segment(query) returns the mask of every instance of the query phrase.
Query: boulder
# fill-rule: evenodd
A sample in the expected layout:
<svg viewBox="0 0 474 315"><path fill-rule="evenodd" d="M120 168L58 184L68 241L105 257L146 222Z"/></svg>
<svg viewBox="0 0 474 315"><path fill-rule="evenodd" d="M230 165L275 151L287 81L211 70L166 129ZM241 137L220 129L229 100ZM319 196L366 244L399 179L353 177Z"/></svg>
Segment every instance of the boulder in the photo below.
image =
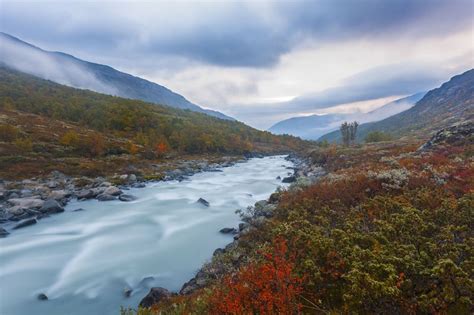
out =
<svg viewBox="0 0 474 315"><path fill-rule="evenodd" d="M48 300L48 298L46 294L42 293L41 293L37 295L37 299L40 300L41 300L43 301Z"/></svg>
<svg viewBox="0 0 474 315"><path fill-rule="evenodd" d="M40 210L43 213L57 213L64 212L64 208L54 199L50 199L46 200Z"/></svg>
<svg viewBox="0 0 474 315"><path fill-rule="evenodd" d="M33 225L37 223L37 220L33 218L34 219L27 219L23 221L22 221L13 227L13 229L19 229L28 226Z"/></svg>
<svg viewBox="0 0 474 315"><path fill-rule="evenodd" d="M48 198L56 200L62 200L69 196L70 194L64 190L54 190L49 194Z"/></svg>
<svg viewBox="0 0 474 315"><path fill-rule="evenodd" d="M133 201L137 199L138 198L132 195L127 194L123 194L119 196L119 200L126 202L128 202Z"/></svg>
<svg viewBox="0 0 474 315"><path fill-rule="evenodd" d="M105 194L113 196L117 196L121 194L122 194L122 192L118 187L114 186L109 186L104 190L103 194Z"/></svg>
<svg viewBox="0 0 474 315"><path fill-rule="evenodd" d="M10 233L4 229L5 228L0 227L0 239L1 237L5 237Z"/></svg>
<svg viewBox="0 0 474 315"><path fill-rule="evenodd" d="M7 201L14 206L18 206L22 208L40 208L44 203L44 201L38 198L14 198Z"/></svg>
<svg viewBox="0 0 474 315"><path fill-rule="evenodd" d="M202 198L199 198L197 201L197 203L201 204L207 207L211 206L210 205L210 203L206 200Z"/></svg>
<svg viewBox="0 0 474 315"><path fill-rule="evenodd" d="M116 198L116 196L111 195L103 193L104 194L101 194L97 196L97 200L102 201L108 201L115 200Z"/></svg>
<svg viewBox="0 0 474 315"><path fill-rule="evenodd" d="M290 176L283 178L282 182L285 183L291 183L295 181L296 179L296 177L292 175L293 176Z"/></svg>
<svg viewBox="0 0 474 315"><path fill-rule="evenodd" d="M12 207L7 209L7 213L8 213L14 216L18 216L22 215L25 211L25 209L20 206L14 206Z"/></svg>
<svg viewBox="0 0 474 315"><path fill-rule="evenodd" d="M94 197L95 195L94 191L91 189L85 189L80 191L76 193L76 195L78 199L90 199Z"/></svg>
<svg viewBox="0 0 474 315"><path fill-rule="evenodd" d="M226 228L222 228L219 232L225 234L231 234L229 233L236 234L237 232L238 231L234 228L231 228L227 227Z"/></svg>
<svg viewBox="0 0 474 315"><path fill-rule="evenodd" d="M160 287L152 287L150 291L141 301L139 305L140 307L144 308L148 308L155 304L156 304L172 296L172 293L167 290L167 289Z"/></svg>
<svg viewBox="0 0 474 315"><path fill-rule="evenodd" d="M133 291L134 290L129 287L125 287L123 292L124 296L128 298L129 297L130 297Z"/></svg>

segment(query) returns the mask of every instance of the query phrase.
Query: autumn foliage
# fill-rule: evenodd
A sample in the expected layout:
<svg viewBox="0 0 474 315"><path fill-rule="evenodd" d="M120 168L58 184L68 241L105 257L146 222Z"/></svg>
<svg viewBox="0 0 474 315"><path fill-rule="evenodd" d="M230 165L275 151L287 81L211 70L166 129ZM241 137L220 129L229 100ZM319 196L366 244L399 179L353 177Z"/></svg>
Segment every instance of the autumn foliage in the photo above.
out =
<svg viewBox="0 0 474 315"><path fill-rule="evenodd" d="M210 310L210 314L296 314L300 312L301 308L298 298L302 291L302 284L304 277L294 274L295 259L295 255L289 252L286 240L280 238L275 240L273 246L270 251L263 253L263 262L251 264L242 268L238 273L226 276L215 290L209 300Z"/></svg>

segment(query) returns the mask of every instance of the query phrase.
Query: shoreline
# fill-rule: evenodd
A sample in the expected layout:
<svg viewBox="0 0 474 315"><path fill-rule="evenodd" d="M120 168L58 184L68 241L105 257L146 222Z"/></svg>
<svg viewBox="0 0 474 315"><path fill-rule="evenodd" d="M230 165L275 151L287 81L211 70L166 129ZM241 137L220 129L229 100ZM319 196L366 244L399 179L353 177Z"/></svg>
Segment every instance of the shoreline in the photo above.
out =
<svg viewBox="0 0 474 315"><path fill-rule="evenodd" d="M196 272L195 276L183 284L178 292L172 292L162 287L152 287L147 295L142 298L138 307L147 308L163 300L173 296L183 296L191 294L197 290L204 288L210 282L226 272L225 268L220 265L219 259L226 254L234 254L232 258L233 267L238 268L243 262L244 256L234 253L238 249L240 237L248 233L251 229L255 229L262 225L265 221L273 216L273 211L278 205L278 190L276 190L265 200L257 201L254 205L249 207L247 214L237 209L236 213L240 214L242 222L236 227L224 227L220 233L233 233L233 240L223 248L216 248L209 262L204 263L202 267ZM309 158L305 158L295 154L289 154L284 158L293 163L293 174L281 180L288 179L290 184L287 189L294 189L314 183L327 173L322 167L313 165Z"/></svg>
<svg viewBox="0 0 474 315"><path fill-rule="evenodd" d="M53 171L46 177L7 181L0 179L0 237L6 237L17 229L24 228L35 224L43 218L64 212L65 207L72 199L83 200L96 199L102 202L113 200L120 200L124 202L132 201L135 197L126 193L131 188L144 188L147 184L165 181L184 180L198 173L205 172L218 172L220 168L230 167L238 163L242 163L252 158L262 158L270 154L250 153L245 155L229 156L220 156L218 160L206 158L193 160L181 160L168 169L158 175L154 174L137 175L132 172L125 174L93 178L84 176L80 177L69 176L57 171ZM169 166L169 162L157 166Z"/></svg>

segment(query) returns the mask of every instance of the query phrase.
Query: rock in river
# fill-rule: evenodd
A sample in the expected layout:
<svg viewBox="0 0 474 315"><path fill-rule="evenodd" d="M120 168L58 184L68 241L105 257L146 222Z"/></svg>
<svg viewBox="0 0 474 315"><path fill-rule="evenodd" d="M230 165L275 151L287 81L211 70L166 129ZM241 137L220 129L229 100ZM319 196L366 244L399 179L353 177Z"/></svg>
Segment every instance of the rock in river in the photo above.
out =
<svg viewBox="0 0 474 315"><path fill-rule="evenodd" d="M218 232L225 234L230 234L228 233L236 234L237 232L238 231L234 228L230 228L226 227L227 228L223 228Z"/></svg>
<svg viewBox="0 0 474 315"><path fill-rule="evenodd" d="M211 206L210 205L210 203L206 200L202 198L199 198L197 201L197 203L199 203L207 207Z"/></svg>
<svg viewBox="0 0 474 315"><path fill-rule="evenodd" d="M43 205L44 201L38 198L13 198L8 200L8 202L15 206L19 206L21 208L39 208Z"/></svg>
<svg viewBox="0 0 474 315"><path fill-rule="evenodd" d="M109 195L116 196L122 194L122 192L118 187L114 186L110 186L106 188L103 193Z"/></svg>
<svg viewBox="0 0 474 315"><path fill-rule="evenodd" d="M45 301L43 300L48 300L48 298L46 294L42 293L41 293L37 295L37 299L40 300Z"/></svg>
<svg viewBox="0 0 474 315"><path fill-rule="evenodd" d="M57 213L64 212L64 208L55 200L53 199L49 199L45 201L43 205L40 209L41 212L46 213Z"/></svg>
<svg viewBox="0 0 474 315"><path fill-rule="evenodd" d="M296 179L296 177L294 176L291 176L283 178L282 182L285 183L291 183L295 181Z"/></svg>
<svg viewBox="0 0 474 315"><path fill-rule="evenodd" d="M146 308L150 307L155 304L159 303L159 302L172 296L172 293L168 291L168 290L161 287L152 287L150 291L141 301L139 305L141 307Z"/></svg>
<svg viewBox="0 0 474 315"><path fill-rule="evenodd" d="M22 221L12 228L14 229L18 229L35 224L37 223L37 220L33 218L34 219L27 219L23 221Z"/></svg>
<svg viewBox="0 0 474 315"><path fill-rule="evenodd" d="M115 196L108 194L102 193L104 194L101 194L97 196L97 200L102 201L108 201L115 200L116 198Z"/></svg>
<svg viewBox="0 0 474 315"><path fill-rule="evenodd" d="M8 232L4 229L5 228L0 227L0 239L1 237L5 237L10 233Z"/></svg>
<svg viewBox="0 0 474 315"><path fill-rule="evenodd" d="M119 196L119 200L126 202L133 201L137 199L138 198L132 195L124 194L123 194Z"/></svg>

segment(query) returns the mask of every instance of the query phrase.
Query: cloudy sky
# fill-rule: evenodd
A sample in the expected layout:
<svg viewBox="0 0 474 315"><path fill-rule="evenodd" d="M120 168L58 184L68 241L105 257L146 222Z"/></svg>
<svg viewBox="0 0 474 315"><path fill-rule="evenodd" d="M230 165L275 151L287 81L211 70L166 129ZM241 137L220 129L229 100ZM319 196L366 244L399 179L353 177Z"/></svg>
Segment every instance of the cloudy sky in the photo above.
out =
<svg viewBox="0 0 474 315"><path fill-rule="evenodd" d="M454 75L474 67L474 0L381 0L243 1L109 1L104 0L60 1L43 1L0 0L0 30L48 50L67 52L85 60L107 64L166 86L183 95L196 104L221 111L259 128L269 128L274 122L288 117L318 113L366 111L397 98L436 87Z"/></svg>

